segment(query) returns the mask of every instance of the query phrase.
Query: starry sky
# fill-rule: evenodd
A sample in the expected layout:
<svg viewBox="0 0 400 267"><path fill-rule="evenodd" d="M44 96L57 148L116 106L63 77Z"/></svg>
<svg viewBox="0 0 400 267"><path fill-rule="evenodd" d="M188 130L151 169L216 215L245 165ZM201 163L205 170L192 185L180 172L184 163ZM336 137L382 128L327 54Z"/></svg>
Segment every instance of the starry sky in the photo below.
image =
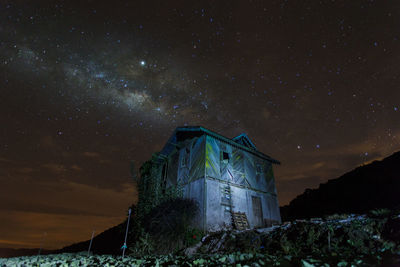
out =
<svg viewBox="0 0 400 267"><path fill-rule="evenodd" d="M90 238L93 228L98 233L123 221L128 207L137 201L137 188L130 175L130 162L134 161L137 167L162 147L177 126L200 125L230 138L245 132L260 150L283 163L274 168L280 205L284 205L307 188L313 188L358 166L387 156L400 149L400 1L338 0L202 1L62 1L12 1L2 0L0 7L0 247L29 248L39 247L45 235L43 248L54 249Z"/></svg>

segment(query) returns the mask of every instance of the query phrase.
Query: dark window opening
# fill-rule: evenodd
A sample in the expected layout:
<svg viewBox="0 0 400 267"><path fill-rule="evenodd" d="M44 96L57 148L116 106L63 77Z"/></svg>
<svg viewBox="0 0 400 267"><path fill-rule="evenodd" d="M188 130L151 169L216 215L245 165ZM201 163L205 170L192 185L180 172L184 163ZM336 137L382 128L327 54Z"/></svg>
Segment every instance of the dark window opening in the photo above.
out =
<svg viewBox="0 0 400 267"><path fill-rule="evenodd" d="M262 165L258 163L256 166L256 169L257 173L262 173Z"/></svg>
<svg viewBox="0 0 400 267"><path fill-rule="evenodd" d="M166 162L163 166L162 173L162 182L161 186L162 190L162 194L165 194L166 189L167 177L167 164Z"/></svg>
<svg viewBox="0 0 400 267"><path fill-rule="evenodd" d="M188 167L189 165L190 153L190 149L186 147L183 153L182 154L181 163L181 167Z"/></svg>
<svg viewBox="0 0 400 267"><path fill-rule="evenodd" d="M225 152L223 152L223 160L225 161L229 161L229 153Z"/></svg>
<svg viewBox="0 0 400 267"><path fill-rule="evenodd" d="M181 159L181 167L185 167L186 165L186 155L187 154L183 153Z"/></svg>

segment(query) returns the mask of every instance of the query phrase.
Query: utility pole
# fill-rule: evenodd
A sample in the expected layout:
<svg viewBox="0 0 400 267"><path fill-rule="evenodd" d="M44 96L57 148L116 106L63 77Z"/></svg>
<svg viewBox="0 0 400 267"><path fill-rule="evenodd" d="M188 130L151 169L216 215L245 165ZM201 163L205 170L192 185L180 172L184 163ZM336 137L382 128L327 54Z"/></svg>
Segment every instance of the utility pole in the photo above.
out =
<svg viewBox="0 0 400 267"><path fill-rule="evenodd" d="M39 257L44 243L45 237L47 234L48 233L44 232L42 240L40 249L39 250L38 255Z"/></svg>
<svg viewBox="0 0 400 267"><path fill-rule="evenodd" d="M90 255L90 251L92 243L93 238L94 236L95 230L93 230L90 243L88 250L88 257Z"/></svg>
<svg viewBox="0 0 400 267"><path fill-rule="evenodd" d="M40 248L38 253L37 260L37 264L39 265L38 261L39 259L40 254L44 243L45 237L47 234L48 233L44 232Z"/></svg>
<svg viewBox="0 0 400 267"><path fill-rule="evenodd" d="M129 209L128 221L127 224L126 233L125 237L124 244L121 249L123 249L123 253L122 257L124 257L125 251L125 250L127 247L126 243L128 231L130 218L131 213L131 209Z"/></svg>

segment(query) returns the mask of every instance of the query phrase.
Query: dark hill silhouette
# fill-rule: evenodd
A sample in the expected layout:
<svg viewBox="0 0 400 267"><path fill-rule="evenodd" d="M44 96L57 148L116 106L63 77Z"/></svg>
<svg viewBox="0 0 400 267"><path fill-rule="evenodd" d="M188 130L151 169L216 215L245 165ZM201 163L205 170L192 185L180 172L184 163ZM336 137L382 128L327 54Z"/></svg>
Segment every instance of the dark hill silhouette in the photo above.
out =
<svg viewBox="0 0 400 267"><path fill-rule="evenodd" d="M0 258L6 258L24 256L31 256L38 255L39 251L39 248L21 248L17 249L11 248L0 248ZM54 253L54 251L52 250L43 250L43 248L40 252L40 255L45 255Z"/></svg>
<svg viewBox="0 0 400 267"><path fill-rule="evenodd" d="M91 248L91 253L96 254L101 254L122 255L122 250L120 249L123 244L124 239L127 220L124 221L124 222L116 226L110 228L99 234L94 236ZM86 251L88 250L90 242L90 238L89 240L84 241L67 246L61 249L55 250L41 250L41 255L64 253L70 253ZM39 250L38 248L30 249L24 249L0 248L0 258L7 258L12 257L27 256L38 255Z"/></svg>
<svg viewBox="0 0 400 267"><path fill-rule="evenodd" d="M124 221L124 222L118 225L108 229L98 235L94 236L91 248L91 253L96 254L101 254L122 255L122 250L121 248L124 242L125 232L127 220ZM90 238L89 240L84 241L67 246L59 250L54 251L54 253L68 253L86 251L88 250L90 242Z"/></svg>
<svg viewBox="0 0 400 267"><path fill-rule="evenodd" d="M320 217L327 215L338 213L357 213L355 214L365 213L372 209L383 208L396 209L400 207L400 152L397 152L381 161L375 161L367 165L361 166L335 179L330 180L326 183L322 184L316 189L306 189L304 193L298 196L287 205L280 208L282 219L286 221L303 218Z"/></svg>

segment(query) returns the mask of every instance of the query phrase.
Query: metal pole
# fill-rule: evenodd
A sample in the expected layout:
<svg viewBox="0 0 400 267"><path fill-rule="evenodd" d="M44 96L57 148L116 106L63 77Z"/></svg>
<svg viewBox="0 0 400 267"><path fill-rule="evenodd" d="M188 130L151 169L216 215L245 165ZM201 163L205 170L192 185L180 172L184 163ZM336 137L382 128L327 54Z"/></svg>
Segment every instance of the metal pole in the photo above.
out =
<svg viewBox="0 0 400 267"><path fill-rule="evenodd" d="M124 257L125 251L125 250L127 247L126 243L128 231L129 224L131 212L131 209L129 209L129 212L127 225L125 239L123 247L122 245L123 253L122 257Z"/></svg>
<svg viewBox="0 0 400 267"><path fill-rule="evenodd" d="M48 233L44 232L42 240L40 250L39 248L38 257L40 254L44 243L45 235L48 235L46 234Z"/></svg>
<svg viewBox="0 0 400 267"><path fill-rule="evenodd" d="M38 262L40 254L44 243L45 235L48 235L46 234L48 233L44 232L40 248L38 254L36 263L37 263L38 266L39 264Z"/></svg>
<svg viewBox="0 0 400 267"><path fill-rule="evenodd" d="M93 230L90 243L88 251L88 257L90 255L90 251L92 243L93 238L94 236L95 230Z"/></svg>

